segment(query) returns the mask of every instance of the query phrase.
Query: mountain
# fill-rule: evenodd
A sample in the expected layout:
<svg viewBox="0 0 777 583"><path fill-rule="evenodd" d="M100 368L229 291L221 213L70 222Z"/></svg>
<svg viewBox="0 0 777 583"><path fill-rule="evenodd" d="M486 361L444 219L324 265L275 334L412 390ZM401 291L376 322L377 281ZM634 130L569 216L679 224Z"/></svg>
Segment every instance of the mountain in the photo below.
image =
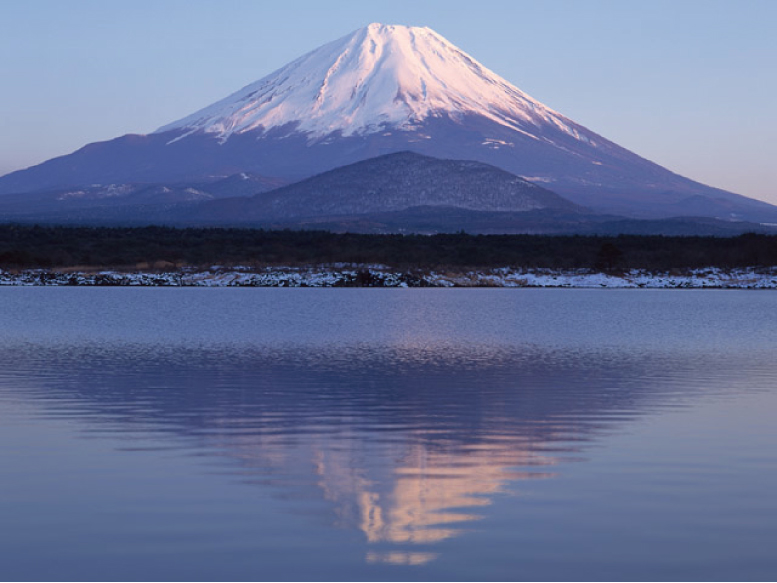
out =
<svg viewBox="0 0 777 583"><path fill-rule="evenodd" d="M474 211L523 212L543 209L576 214L582 209L554 193L498 168L478 162L442 160L408 152L401 152L382 156L329 171L291 185L243 199L227 199L199 205L181 217L199 222L226 222L233 224L249 222L284 221L402 211L418 207L450 207Z"/></svg>
<svg viewBox="0 0 777 583"><path fill-rule="evenodd" d="M436 158L482 161L548 188L575 203L605 213L648 218L690 215L777 223L777 207L698 183L673 173L613 143L533 99L428 28L372 24L313 51L218 102L147 135L130 135L86 146L76 152L0 178L0 194L71 188L89 184L194 182L248 172L292 182L376 156L408 150Z"/></svg>
<svg viewBox="0 0 777 583"><path fill-rule="evenodd" d="M119 219L124 215L133 215L150 207L168 207L172 205L184 205L230 197L249 196L285 185L283 180L244 173L240 173L223 179L207 182L179 183L155 183L99 184L40 192L0 195L0 218L8 220L29 220L42 219L54 221L69 217L66 222L78 222L80 218L103 215Z"/></svg>
<svg viewBox="0 0 777 583"><path fill-rule="evenodd" d="M272 229L307 229L367 233L449 233L461 231L484 234L644 234L732 236L747 232L775 233L775 229L755 223L694 217L647 220L597 214L572 203L550 191L500 169L480 162L438 159L409 152L401 152L377 157L332 170L296 183L253 195L218 198L211 194L221 185L233 193L241 183L251 183L248 176L240 175L202 186L210 192L179 185L176 189L149 185L132 195L116 196L51 207L39 206L13 216L14 221L22 223L135 226L154 224L183 227L192 226L258 227ZM25 195L0 197L0 216L9 216L3 201ZM156 198L147 193L158 193L161 187L169 192Z"/></svg>
<svg viewBox="0 0 777 583"><path fill-rule="evenodd" d="M253 226L271 227L298 226L325 220L357 222L370 215L401 212L407 217L437 212L443 216L460 217L451 211L523 214L542 210L548 218L560 215L578 215L587 211L552 192L498 168L480 162L438 159L410 152L399 152L337 168L293 184L270 190L257 188L257 181L246 174L195 187L180 184L172 187L160 185L125 185L5 196L0 198L0 215L21 222L100 224L139 224ZM457 221L443 220L437 223L437 230L460 230ZM244 196L243 184L257 192L252 196ZM24 206L20 200L26 197L37 204ZM393 227L382 231L396 232Z"/></svg>

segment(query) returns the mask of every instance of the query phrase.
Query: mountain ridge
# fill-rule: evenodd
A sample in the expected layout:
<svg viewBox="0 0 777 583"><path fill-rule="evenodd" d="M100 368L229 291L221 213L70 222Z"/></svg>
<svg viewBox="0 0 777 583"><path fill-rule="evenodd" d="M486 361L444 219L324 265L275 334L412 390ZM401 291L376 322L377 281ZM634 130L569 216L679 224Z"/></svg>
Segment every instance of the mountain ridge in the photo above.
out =
<svg viewBox="0 0 777 583"><path fill-rule="evenodd" d="M573 204L554 193L495 167L472 161L440 160L410 152L400 152L385 155L325 172L297 183L247 196L238 190L236 197L219 195L218 187L229 187L229 193L254 178L238 175L209 184L168 186L163 184L147 185L110 185L108 191L122 191L103 197L103 189L97 189L98 199L29 212L19 208L12 218L16 223L133 226L161 225L183 227L215 227L308 230L384 234L426 234L464 232L476 234L638 234L734 236L746 232L775 233L774 228L746 222L734 222L702 217L685 217L650 221L596 213ZM0 217L8 214L7 197L0 197ZM170 191L154 200L148 192Z"/></svg>
<svg viewBox="0 0 777 583"><path fill-rule="evenodd" d="M418 206L445 206L471 210L518 212L547 209L578 213L584 210L554 193L491 165L473 161L443 160L403 150L334 169L293 184L255 195L250 200L272 210L268 215L274 218L283 217L325 216L333 214L359 214L397 211Z"/></svg>

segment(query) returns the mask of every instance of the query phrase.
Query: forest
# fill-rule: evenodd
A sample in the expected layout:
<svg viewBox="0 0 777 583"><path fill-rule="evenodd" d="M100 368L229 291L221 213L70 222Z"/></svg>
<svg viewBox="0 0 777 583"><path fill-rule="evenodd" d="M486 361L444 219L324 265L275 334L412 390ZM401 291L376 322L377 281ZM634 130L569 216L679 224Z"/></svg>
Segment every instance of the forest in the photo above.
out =
<svg viewBox="0 0 777 583"><path fill-rule="evenodd" d="M0 225L0 269L60 268L167 269L174 267L245 266L314 265L339 263L360 264L380 264L397 268L483 268L507 266L529 268L622 270L636 268L658 271L707 267L733 268L777 266L777 235L747 234L735 237L708 237L623 235L619 236L473 235L464 233L429 235L395 235L341 234L322 231L151 227L129 228L29 226L29 225Z"/></svg>

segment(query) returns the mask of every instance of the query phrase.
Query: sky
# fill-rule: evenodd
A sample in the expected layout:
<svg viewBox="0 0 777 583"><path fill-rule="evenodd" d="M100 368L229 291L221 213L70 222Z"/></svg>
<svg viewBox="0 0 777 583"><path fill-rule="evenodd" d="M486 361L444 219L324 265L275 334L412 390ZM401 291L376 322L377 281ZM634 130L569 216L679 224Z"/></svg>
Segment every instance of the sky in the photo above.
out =
<svg viewBox="0 0 777 583"><path fill-rule="evenodd" d="M536 99L603 136L675 172L704 183L777 204L777 109L774 104L777 93L777 0L467 0L275 1L235 0L0 0L0 175L71 152L88 143L110 139L128 133L146 133L189 114L274 71L300 55L372 22L430 27Z"/></svg>

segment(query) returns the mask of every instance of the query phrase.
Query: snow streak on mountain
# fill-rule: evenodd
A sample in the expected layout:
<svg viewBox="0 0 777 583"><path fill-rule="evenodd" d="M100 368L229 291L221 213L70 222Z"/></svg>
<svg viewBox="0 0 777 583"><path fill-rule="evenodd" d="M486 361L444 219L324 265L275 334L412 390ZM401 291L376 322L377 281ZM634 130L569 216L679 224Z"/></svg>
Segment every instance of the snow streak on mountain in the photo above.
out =
<svg viewBox="0 0 777 583"><path fill-rule="evenodd" d="M545 124L552 124L580 139L587 139L570 126L570 121L529 96L482 65L429 28L372 24L345 37L323 46L230 96L183 119L160 128L157 133L181 129L217 134L224 141L232 134L286 126L310 134L310 138L320 138L339 131L342 136L363 135L383 131L388 128L413 129L419 122L444 112L448 115L475 114L532 137L531 129Z"/></svg>

